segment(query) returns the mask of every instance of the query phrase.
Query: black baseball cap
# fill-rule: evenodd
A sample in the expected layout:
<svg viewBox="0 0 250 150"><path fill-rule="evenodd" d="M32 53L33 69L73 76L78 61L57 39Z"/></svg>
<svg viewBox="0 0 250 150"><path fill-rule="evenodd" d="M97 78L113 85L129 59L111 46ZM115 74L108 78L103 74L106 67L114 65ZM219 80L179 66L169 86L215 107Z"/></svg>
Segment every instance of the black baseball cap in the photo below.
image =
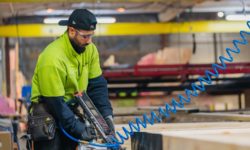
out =
<svg viewBox="0 0 250 150"><path fill-rule="evenodd" d="M70 15L68 20L60 20L58 24L64 26L70 26L78 29L89 30L95 30L96 28L97 21L95 15L88 10L86 9L75 9Z"/></svg>

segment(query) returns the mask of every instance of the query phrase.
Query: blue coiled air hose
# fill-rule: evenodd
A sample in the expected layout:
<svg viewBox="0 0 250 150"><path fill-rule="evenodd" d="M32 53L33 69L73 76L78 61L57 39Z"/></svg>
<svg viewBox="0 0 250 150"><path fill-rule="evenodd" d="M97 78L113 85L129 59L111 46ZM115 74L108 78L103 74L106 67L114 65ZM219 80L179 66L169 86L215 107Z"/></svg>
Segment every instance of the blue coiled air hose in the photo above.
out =
<svg viewBox="0 0 250 150"><path fill-rule="evenodd" d="M155 119L158 122L162 122L162 117L170 118L170 112L174 113L175 114L177 112L176 107L183 108L185 103L190 103L191 99L191 96L197 97L199 95L198 91L202 92L206 90L204 83L211 85L212 83L212 77L214 77L218 78L219 74L218 70L225 70L227 67L225 62L233 62L233 57L231 53L239 54L240 53L240 49L237 44L246 45L249 43L244 35L250 35L250 32L244 31L240 31L240 36L242 40L242 41L237 40L233 40L232 42L234 46L234 49L230 48L226 48L226 51L227 57L223 56L218 57L221 63L222 64L213 64L211 65L212 69L212 71L207 70L203 73L205 73L205 77L198 77L199 86L196 82L191 83L191 90L189 89L184 89L186 97L180 94L178 94L179 103L176 99L172 98L171 105L167 104L165 106L165 111L163 108L159 107L158 112L158 116L155 112L151 111L151 117L149 117L145 114L143 114L143 118L142 120L136 116L135 121L137 123L135 123L131 121L128 122L129 128L129 129L122 127L123 131L125 135L123 135L119 132L116 132L117 136L120 140L113 138L112 139L116 144L105 143L103 144L98 144L90 142L88 144L95 146L106 147L116 147L122 144L124 144L124 140L128 140L134 133L135 132L140 132L141 128L140 129L140 125L144 128L146 128L148 123L152 125L155 123ZM60 127L65 135L69 138L76 142L82 143L81 142L81 140L75 138L70 135L60 126ZM250 27L250 21L247 21L247 25L249 29Z"/></svg>

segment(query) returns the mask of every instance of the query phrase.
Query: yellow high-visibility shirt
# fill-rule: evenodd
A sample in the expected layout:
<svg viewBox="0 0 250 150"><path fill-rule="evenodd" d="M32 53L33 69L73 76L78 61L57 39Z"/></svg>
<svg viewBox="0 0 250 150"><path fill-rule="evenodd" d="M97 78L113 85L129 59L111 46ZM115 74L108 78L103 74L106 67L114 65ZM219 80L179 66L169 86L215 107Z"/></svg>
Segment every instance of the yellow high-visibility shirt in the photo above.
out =
<svg viewBox="0 0 250 150"><path fill-rule="evenodd" d="M34 73L32 80L32 90L31 99L33 102L37 102L39 96L54 97L60 96L64 96L64 100L67 101L73 98L75 92L79 92L86 91L88 84L88 80L95 78L101 75L102 73L100 66L99 57L98 51L96 47L93 43L87 45L85 50L83 53L79 54L74 50L70 42L67 32L66 31L63 35L48 45L39 56Z"/></svg>

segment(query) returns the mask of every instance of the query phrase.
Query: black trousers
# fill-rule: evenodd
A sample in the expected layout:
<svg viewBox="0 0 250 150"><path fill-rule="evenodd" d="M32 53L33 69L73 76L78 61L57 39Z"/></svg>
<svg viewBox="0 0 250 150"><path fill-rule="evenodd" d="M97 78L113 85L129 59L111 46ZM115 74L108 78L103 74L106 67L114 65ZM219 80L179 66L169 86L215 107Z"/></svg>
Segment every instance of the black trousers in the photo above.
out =
<svg viewBox="0 0 250 150"><path fill-rule="evenodd" d="M55 134L55 138L53 140L43 141L38 141L34 142L34 150L76 150L76 148L78 144L67 137L58 129L57 130Z"/></svg>

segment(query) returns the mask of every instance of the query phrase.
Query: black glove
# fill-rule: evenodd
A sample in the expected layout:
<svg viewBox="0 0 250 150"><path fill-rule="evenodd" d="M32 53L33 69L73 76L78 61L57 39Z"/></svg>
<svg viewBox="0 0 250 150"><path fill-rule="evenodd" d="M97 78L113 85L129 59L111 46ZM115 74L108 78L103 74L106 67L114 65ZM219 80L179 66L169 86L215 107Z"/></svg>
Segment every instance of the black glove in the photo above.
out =
<svg viewBox="0 0 250 150"><path fill-rule="evenodd" d="M85 127L84 128L85 130L82 134L80 139L86 141L90 141L94 139L95 137L96 139L96 133L94 128L93 127L89 127L85 126L85 123L84 125Z"/></svg>
<svg viewBox="0 0 250 150"><path fill-rule="evenodd" d="M110 115L106 117L105 120L111 131L109 132L113 135L115 135L115 129L113 121L113 117Z"/></svg>

